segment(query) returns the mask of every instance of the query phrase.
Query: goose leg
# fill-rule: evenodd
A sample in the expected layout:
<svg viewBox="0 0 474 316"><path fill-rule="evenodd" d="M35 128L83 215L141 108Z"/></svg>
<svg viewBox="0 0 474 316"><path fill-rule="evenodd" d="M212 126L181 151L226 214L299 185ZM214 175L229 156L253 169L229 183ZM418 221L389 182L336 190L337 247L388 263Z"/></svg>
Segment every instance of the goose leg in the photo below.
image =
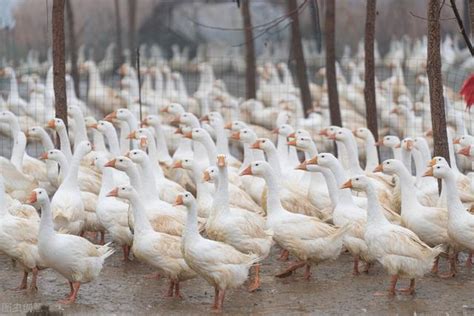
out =
<svg viewBox="0 0 474 316"><path fill-rule="evenodd" d="M165 296L166 297L173 297L173 294L175 283L174 281L170 279L170 282L168 290Z"/></svg>
<svg viewBox="0 0 474 316"><path fill-rule="evenodd" d="M454 253L450 253L449 257L450 263L450 271L446 273L438 275L442 278L450 278L455 276L457 271L456 270L457 253L453 252Z"/></svg>
<svg viewBox="0 0 474 316"><path fill-rule="evenodd" d="M100 245L104 245L105 243L105 233L104 231L100 231L100 239L99 243Z"/></svg>
<svg viewBox="0 0 474 316"><path fill-rule="evenodd" d="M179 281L175 281L175 297L182 299L183 298L180 292L180 288Z"/></svg>
<svg viewBox="0 0 474 316"><path fill-rule="evenodd" d="M213 310L215 310L219 307L218 306L219 290L217 286L216 285L215 290L214 303L212 307Z"/></svg>
<svg viewBox="0 0 474 316"><path fill-rule="evenodd" d="M216 312L220 312L222 311L225 295L225 290L219 290L217 305L217 308L215 310Z"/></svg>
<svg viewBox="0 0 474 316"><path fill-rule="evenodd" d="M400 292L401 292L405 293L409 295L413 295L415 292L415 279L411 279L410 282L410 284L408 288L406 288L398 290Z"/></svg>
<svg viewBox="0 0 474 316"><path fill-rule="evenodd" d="M359 269L359 257L357 254L355 257L354 255L353 271L353 275L358 275L360 274Z"/></svg>
<svg viewBox="0 0 474 316"><path fill-rule="evenodd" d="M278 260L283 261L287 261L289 256L289 251L285 249L282 249L281 253L280 254L280 258L279 256Z"/></svg>
<svg viewBox="0 0 474 316"><path fill-rule="evenodd" d="M72 282L68 281L68 282L70 289L70 290L69 294L68 294L64 297L69 298L72 296L74 290Z"/></svg>
<svg viewBox="0 0 474 316"><path fill-rule="evenodd" d="M303 267L306 263L305 261L299 261L292 264L285 270L277 274L276 277L283 278L290 276L296 269Z"/></svg>
<svg viewBox="0 0 474 316"><path fill-rule="evenodd" d="M72 304L76 301L79 289L80 289L80 282L72 282L71 284L72 288L72 292L70 296L67 298L58 302L61 304Z"/></svg>
<svg viewBox="0 0 474 316"><path fill-rule="evenodd" d="M153 273L151 274L145 275L145 278L148 279L154 279L159 280L161 277L162 276L158 273Z"/></svg>
<svg viewBox="0 0 474 316"><path fill-rule="evenodd" d="M38 290L37 285L38 267L37 269L36 267L32 269L32 280L30 288L31 289L29 290L34 292Z"/></svg>
<svg viewBox="0 0 474 316"><path fill-rule="evenodd" d="M17 291L27 289L28 272L24 271L23 273L23 277L21 282L19 286L17 288L13 289Z"/></svg>
<svg viewBox="0 0 474 316"><path fill-rule="evenodd" d="M369 274L369 270L372 266L372 263L368 262L367 263L366 261L364 270L363 272L367 274Z"/></svg>
<svg viewBox="0 0 474 316"><path fill-rule="evenodd" d="M390 286L388 290L388 295L390 296L394 296L396 292L396 286L398 279L398 275L392 275L391 277ZM377 296L386 296L387 294L387 292L376 292L372 295Z"/></svg>
<svg viewBox="0 0 474 316"><path fill-rule="evenodd" d="M125 245L122 246L123 252L123 261L128 262L130 261L129 257L130 247L131 246Z"/></svg>
<svg viewBox="0 0 474 316"><path fill-rule="evenodd" d="M434 262L431 272L435 274L437 274L439 270L439 264L440 256L437 256Z"/></svg>
<svg viewBox="0 0 474 316"><path fill-rule="evenodd" d="M249 292L253 292L259 288L260 286L260 278L259 276L260 264L256 264L254 267L255 274L253 282L249 287L248 290Z"/></svg>
<svg viewBox="0 0 474 316"><path fill-rule="evenodd" d="M311 266L310 264L306 264L305 268L305 272L304 276L305 280L308 280L309 281L311 277L311 274L312 276L310 269L311 271Z"/></svg>

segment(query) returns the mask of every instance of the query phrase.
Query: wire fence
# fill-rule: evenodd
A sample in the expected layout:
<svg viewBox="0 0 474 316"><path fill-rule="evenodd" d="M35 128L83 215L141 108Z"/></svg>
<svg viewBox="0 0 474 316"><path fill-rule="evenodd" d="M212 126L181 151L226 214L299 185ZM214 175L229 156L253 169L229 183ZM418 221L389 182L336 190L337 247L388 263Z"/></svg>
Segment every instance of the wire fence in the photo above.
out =
<svg viewBox="0 0 474 316"><path fill-rule="evenodd" d="M296 128L309 129L321 150L332 150L332 144L318 135L319 130L329 125L329 107L324 70L325 58L307 59L307 73L309 80L312 99L312 113L305 119L302 111L297 80L294 69L294 60L280 58L275 60L259 58L257 65L257 102L245 100L245 62L242 55L228 56L208 56L204 59L185 60L177 58L166 60L145 55L140 61L142 105L138 104L139 85L135 68L125 65L116 68L112 62L100 61L96 63L89 61L79 63L80 76L79 97L73 95L73 84L69 75L67 79L68 102L80 105L86 117L91 116L98 120L119 107L127 107L138 116L141 108L143 115L159 113L160 109L172 102L179 102L197 115L216 110L223 112L226 120L239 119L271 129L275 124L278 112L284 110L293 113L291 124ZM376 60L376 82L379 135L395 135L401 138L421 136L431 128L429 93L425 59L385 59ZM24 130L35 125L44 126L54 115L54 94L52 86L52 73L48 64L34 66L22 65L12 69L3 68L0 83L0 108L10 110L19 117L21 126ZM364 74L364 58L344 58L338 61L338 93L344 127L352 128L365 127ZM474 122L464 106L458 92L464 80L472 70L461 63L453 64L443 63L443 73L446 119L455 136L474 133ZM0 152L2 156L10 157L12 145L7 131L0 124ZM37 156L42 147L36 142L29 142L27 150Z"/></svg>

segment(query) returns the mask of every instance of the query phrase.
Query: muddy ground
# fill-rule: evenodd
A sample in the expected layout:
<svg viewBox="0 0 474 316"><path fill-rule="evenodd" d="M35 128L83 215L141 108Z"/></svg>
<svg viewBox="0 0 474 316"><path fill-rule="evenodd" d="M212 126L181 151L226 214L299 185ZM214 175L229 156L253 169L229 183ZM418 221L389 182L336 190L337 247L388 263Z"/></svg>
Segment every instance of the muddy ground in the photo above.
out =
<svg viewBox="0 0 474 316"><path fill-rule="evenodd" d="M334 314L357 315L363 314L418 315L447 315L474 314L474 275L462 265L459 273L454 279L444 280L432 275L428 275L417 281L417 294L413 297L398 295L394 298L373 296L373 293L388 287L388 277L380 265L376 265L368 275L351 276L352 262L349 255L343 254L336 262L321 264L313 269L313 275L310 281L304 281L302 270L287 279L276 279L273 275L287 264L275 259L279 252L275 248L271 257L263 262L261 290L255 293L248 293L244 288L234 289L227 294L224 309L227 314L281 315L298 314ZM148 280L144 276L153 272L151 268L135 261L125 264L121 261L121 254L119 250L107 262L100 278L81 287L77 303L68 307L56 304L67 293L69 289L64 279L51 269L40 272L39 283L39 290L36 294L12 291L20 283L21 273L5 255L0 255L0 314L25 314L29 309L37 308L42 304L50 305L51 310L64 312L64 314L129 314L134 313L138 315L153 314L173 315L208 314L213 300L213 288L202 279L195 279L182 283L184 300L171 299L163 297L167 287L167 280ZM407 280L402 280L399 286L407 286ZM441 268L446 269L444 261Z"/></svg>

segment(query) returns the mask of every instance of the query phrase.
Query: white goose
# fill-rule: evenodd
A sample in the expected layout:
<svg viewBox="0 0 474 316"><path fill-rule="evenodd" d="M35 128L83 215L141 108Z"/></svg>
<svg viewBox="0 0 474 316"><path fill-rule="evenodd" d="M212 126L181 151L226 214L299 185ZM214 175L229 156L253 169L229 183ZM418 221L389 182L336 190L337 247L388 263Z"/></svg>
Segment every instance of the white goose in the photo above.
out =
<svg viewBox="0 0 474 316"><path fill-rule="evenodd" d="M29 203L37 203L40 205L42 214L39 228L38 243L38 251L41 258L48 267L52 268L68 280L71 291L66 299L60 301L60 303L71 304L76 301L80 286L84 283L90 282L98 277L103 267L104 260L113 254L114 250L109 247L109 245L97 246L85 239L81 237L68 234L57 233L54 228L53 219L53 215L51 211L50 202L46 191L40 188L34 190L30 196ZM77 150L82 150L82 143Z"/></svg>

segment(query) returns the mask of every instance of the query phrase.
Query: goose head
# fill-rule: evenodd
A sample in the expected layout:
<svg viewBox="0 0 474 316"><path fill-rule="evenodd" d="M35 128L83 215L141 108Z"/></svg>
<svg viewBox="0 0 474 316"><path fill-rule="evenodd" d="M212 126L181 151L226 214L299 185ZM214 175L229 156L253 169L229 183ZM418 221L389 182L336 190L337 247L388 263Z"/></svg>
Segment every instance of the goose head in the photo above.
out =
<svg viewBox="0 0 474 316"><path fill-rule="evenodd" d="M400 139L396 136L392 135L388 135L386 136L385 136L380 140L376 143L376 145L389 147L390 148L400 148Z"/></svg>
<svg viewBox="0 0 474 316"><path fill-rule="evenodd" d="M244 121L235 120L235 121L227 123L224 127L226 128L224 129L229 129L232 131L239 131L244 128L248 128L246 123L242 122Z"/></svg>
<svg viewBox="0 0 474 316"><path fill-rule="evenodd" d="M211 166L207 168L206 168L204 172L203 173L203 181L206 182L210 182L212 183L217 179L218 175L219 172L217 167L215 166Z"/></svg>
<svg viewBox="0 0 474 316"><path fill-rule="evenodd" d="M310 137L302 136L298 136L287 142L289 143L286 143L291 146L295 146L297 150L306 151L310 150L313 145L314 145L312 140Z"/></svg>
<svg viewBox="0 0 474 316"><path fill-rule="evenodd" d="M82 117L82 112L80 108L77 105L73 104L69 104L67 110L68 116L74 118L74 117L78 117L80 114Z"/></svg>
<svg viewBox="0 0 474 316"><path fill-rule="evenodd" d="M404 150L409 151L413 150L414 146L414 140L412 138L408 137L406 138L404 138L401 143L401 148Z"/></svg>
<svg viewBox="0 0 474 316"><path fill-rule="evenodd" d="M90 129L94 129L98 123L96 119L92 116L86 116L88 117L84 117L84 121L86 128Z"/></svg>
<svg viewBox="0 0 474 316"><path fill-rule="evenodd" d="M302 129L298 129L294 132L289 134L288 137L289 138L295 138L299 136L307 137L311 138L311 134L306 130Z"/></svg>
<svg viewBox="0 0 474 316"><path fill-rule="evenodd" d="M240 174L240 176L248 175L252 175L260 177L264 177L265 173L271 172L271 166L265 161L257 161L250 163Z"/></svg>
<svg viewBox="0 0 474 316"><path fill-rule="evenodd" d="M353 132L354 136L362 139L367 140L367 139L371 133L369 129L364 127L359 127L361 128L356 128Z"/></svg>
<svg viewBox="0 0 474 316"><path fill-rule="evenodd" d="M16 121L14 120L18 120L17 119L15 115L15 114L9 111L1 111L0 114L0 122L6 123L10 123Z"/></svg>
<svg viewBox="0 0 474 316"><path fill-rule="evenodd" d="M192 170L195 165L194 160L190 158L184 158L186 159L176 160L172 166L172 168L176 169L180 169L180 168L188 170Z"/></svg>
<svg viewBox="0 0 474 316"><path fill-rule="evenodd" d="M46 133L42 127L38 126L35 126L28 128L25 134L26 137L33 140L40 140L42 136Z"/></svg>
<svg viewBox="0 0 474 316"><path fill-rule="evenodd" d="M361 175L353 177L344 183L343 184L340 188L341 189L352 189L356 191L366 191L371 184L371 181L366 176Z"/></svg>
<svg viewBox="0 0 474 316"><path fill-rule="evenodd" d="M449 166L449 165L445 158L440 156L435 156L430 160L428 165L431 167L432 167L437 164L445 165Z"/></svg>
<svg viewBox="0 0 474 316"><path fill-rule="evenodd" d="M330 140L341 141L345 141L350 139L351 136L352 138L352 132L349 130L345 128L339 128L339 129L334 132L335 133L330 133L328 137Z"/></svg>
<svg viewBox="0 0 474 316"><path fill-rule="evenodd" d="M460 137L456 138L453 140L453 144L458 144L462 146L470 146L468 145L474 144L474 137L470 135L463 135Z"/></svg>
<svg viewBox="0 0 474 316"><path fill-rule="evenodd" d="M242 128L241 130L233 133L231 137L235 140L239 140L243 143L248 144L252 144L257 140L257 136L255 132L251 129L247 128Z"/></svg>
<svg viewBox="0 0 474 316"><path fill-rule="evenodd" d="M337 158L333 155L330 153L321 153L305 162L309 165L319 165L323 167L329 168L333 166L337 163Z"/></svg>
<svg viewBox="0 0 474 316"><path fill-rule="evenodd" d="M389 159L387 160L386 160L381 164L376 167L373 171L374 172L382 172L386 174L392 175L398 173L398 171L402 169L403 168L407 168L402 164L404 163L395 159Z"/></svg>
<svg viewBox="0 0 474 316"><path fill-rule="evenodd" d="M54 119L49 120L46 126L44 127L48 128L58 131L66 130L66 127L62 119L58 118L54 118Z"/></svg>
<svg viewBox="0 0 474 316"><path fill-rule="evenodd" d="M104 166L105 167L111 167L121 171L126 171L134 167L134 164L131 159L128 158L124 156L119 156L107 162Z"/></svg>
<svg viewBox="0 0 474 316"><path fill-rule="evenodd" d="M201 128L194 128L189 132L184 133L184 136L187 138L193 139L193 140L201 142L208 140L212 140L209 134L205 129Z"/></svg>
<svg viewBox="0 0 474 316"><path fill-rule="evenodd" d="M259 149L264 151L265 152L267 151L275 148L275 146L271 140L267 138L258 138L251 146L252 149Z"/></svg>
<svg viewBox="0 0 474 316"><path fill-rule="evenodd" d="M181 114L172 122L183 124L190 127L198 127L200 126L199 121L195 115L189 112L185 112Z"/></svg>
<svg viewBox="0 0 474 316"><path fill-rule="evenodd" d="M93 150L93 148L92 144L88 141L83 141L79 143L75 150L75 154L77 152L82 158Z"/></svg>
<svg viewBox="0 0 474 316"><path fill-rule="evenodd" d="M342 128L338 126L329 126L329 127L322 129L319 133L319 135L329 137L337 132Z"/></svg>
<svg viewBox="0 0 474 316"><path fill-rule="evenodd" d="M452 173L451 168L446 164L438 163L433 166L428 168L424 174L425 178L427 176L434 176L434 177L439 179L443 179L451 175Z"/></svg>
<svg viewBox="0 0 474 316"><path fill-rule="evenodd" d="M49 203L49 198L47 193L45 189L41 188L36 188L38 189L34 189L30 194L27 200L27 203L30 204L34 204L36 203L42 206L48 203Z"/></svg>
<svg viewBox="0 0 474 316"><path fill-rule="evenodd" d="M161 109L161 112L165 113L169 113L175 116L177 116L185 112L184 108L181 104L177 103L170 103L169 105Z"/></svg>
<svg viewBox="0 0 474 316"><path fill-rule="evenodd" d="M149 161L148 155L142 150L138 149L134 149L126 153L125 157L130 158L133 162L138 164L140 165L144 164L148 159Z"/></svg>
<svg viewBox="0 0 474 316"><path fill-rule="evenodd" d="M196 203L195 197L189 192L184 192L177 195L176 200L174 204L175 206L182 205L187 206L185 207L190 207Z"/></svg>
<svg viewBox="0 0 474 316"><path fill-rule="evenodd" d="M117 110L112 112L105 117L104 120L111 122L112 122L115 120L125 121L131 117L133 117L133 115L131 111L127 109L123 108L121 108Z"/></svg>
<svg viewBox="0 0 474 316"><path fill-rule="evenodd" d="M159 116L157 115L147 115L142 121L142 126L156 126L160 124L161 122L161 120Z"/></svg>
<svg viewBox="0 0 474 316"><path fill-rule="evenodd" d="M288 136L294 133L294 131L293 127L288 124L283 124L278 127L279 128L274 129L274 132L280 135L286 137L290 137Z"/></svg>
<svg viewBox="0 0 474 316"><path fill-rule="evenodd" d="M48 151L41 154L39 158L41 160L52 160L58 162L63 158L65 157L63 153L60 150L56 149L52 149Z"/></svg>
<svg viewBox="0 0 474 316"><path fill-rule="evenodd" d="M474 145L469 145L462 148L458 151L458 154L463 155L467 157L473 157L474 155Z"/></svg>
<svg viewBox="0 0 474 316"><path fill-rule="evenodd" d="M107 162L107 159L105 155L101 155L99 154L95 156L92 162L93 166L97 167L98 169L102 171L104 167Z"/></svg>
<svg viewBox="0 0 474 316"><path fill-rule="evenodd" d="M112 190L105 196L110 197L116 197L126 199L128 200L137 195L137 194L134 188L130 185L122 185L124 186L120 186L116 187Z"/></svg>

